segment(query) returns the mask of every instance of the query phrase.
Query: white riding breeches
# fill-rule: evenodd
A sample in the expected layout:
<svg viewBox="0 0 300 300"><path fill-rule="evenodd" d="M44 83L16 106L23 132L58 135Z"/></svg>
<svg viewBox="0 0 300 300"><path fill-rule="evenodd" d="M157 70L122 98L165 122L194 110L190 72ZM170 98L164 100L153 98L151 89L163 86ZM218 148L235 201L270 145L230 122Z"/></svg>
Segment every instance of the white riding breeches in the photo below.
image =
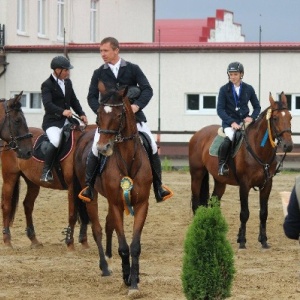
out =
<svg viewBox="0 0 300 300"><path fill-rule="evenodd" d="M61 140L62 136L63 127L61 128L54 126L50 127L46 130L46 133L51 144L57 148L58 148ZM67 118L64 124L65 125L69 123L68 119Z"/></svg>
<svg viewBox="0 0 300 300"><path fill-rule="evenodd" d="M153 136L148 126L145 122L140 122L142 123L137 123L137 127L138 131L146 133L150 137L151 141L152 153L155 154L158 150L157 145ZM95 156L98 156L97 143L98 142L100 137L100 133L98 131L98 127L95 132L94 139L92 147L92 151Z"/></svg>

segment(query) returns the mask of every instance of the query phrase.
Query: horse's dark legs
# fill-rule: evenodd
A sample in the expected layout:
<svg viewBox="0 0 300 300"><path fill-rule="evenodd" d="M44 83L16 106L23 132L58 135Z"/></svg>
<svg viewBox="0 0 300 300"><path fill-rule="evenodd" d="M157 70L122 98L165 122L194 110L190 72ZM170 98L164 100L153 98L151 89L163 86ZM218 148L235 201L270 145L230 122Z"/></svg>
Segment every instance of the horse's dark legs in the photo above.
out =
<svg viewBox="0 0 300 300"><path fill-rule="evenodd" d="M241 208L240 215L240 222L241 222L238 234L237 243L240 243L239 248L241 249L245 249L246 247L246 224L249 218L250 213L249 210L248 199L249 193L249 189L241 184L240 187L240 204Z"/></svg>
<svg viewBox="0 0 300 300"><path fill-rule="evenodd" d="M40 186L37 185L26 179L25 179L27 186L27 190L25 198L23 202L23 204L26 220L26 231L25 229L28 238L30 239L32 248L41 247L43 246L43 244L39 242L36 236L34 228L33 219L32 215L33 215L34 204L40 190Z"/></svg>
<svg viewBox="0 0 300 300"><path fill-rule="evenodd" d="M109 211L106 218L105 233L106 231L106 248L105 255L109 258L113 257L112 256L112 238L114 229L113 220L113 216L109 206Z"/></svg>
<svg viewBox="0 0 300 300"><path fill-rule="evenodd" d="M214 196L218 197L218 198L220 201L226 189L226 184L220 182L215 179L214 180L214 188L212 193L212 197Z"/></svg>
<svg viewBox="0 0 300 300"><path fill-rule="evenodd" d="M268 250L269 246L267 242L266 226L266 222L268 217L268 201L272 186L272 181L270 180L260 192L260 211L259 215L260 219L260 223L258 240L261 244L263 248Z"/></svg>
<svg viewBox="0 0 300 300"><path fill-rule="evenodd" d="M192 208L194 215L197 208L202 205L206 207L208 202L209 196L209 174L206 169L192 169L194 170L190 170L191 176L191 186L192 196L191 200L192 204Z"/></svg>
<svg viewBox="0 0 300 300"><path fill-rule="evenodd" d="M111 272L108 267L108 264L105 257L103 248L102 243L102 228L99 222L98 207L98 201L96 200L86 204L87 208L87 210L91 223L93 237L97 245L100 260L99 263L100 270L102 271L102 276L107 276L111 275Z"/></svg>

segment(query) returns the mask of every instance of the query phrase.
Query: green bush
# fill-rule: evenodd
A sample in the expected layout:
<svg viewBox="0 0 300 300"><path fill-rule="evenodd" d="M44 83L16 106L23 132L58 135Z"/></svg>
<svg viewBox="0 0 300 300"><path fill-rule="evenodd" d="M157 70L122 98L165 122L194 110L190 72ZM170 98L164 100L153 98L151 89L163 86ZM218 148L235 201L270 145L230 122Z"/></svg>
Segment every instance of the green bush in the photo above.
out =
<svg viewBox="0 0 300 300"><path fill-rule="evenodd" d="M208 208L203 206L198 208L195 214L193 221L189 227L186 236L184 244L184 253L182 278L183 288L185 295L188 300L213 299L224 299L230 295L233 278L235 272L234 265L234 254L231 246L226 237L228 226L221 212L218 199L214 197L210 200Z"/></svg>

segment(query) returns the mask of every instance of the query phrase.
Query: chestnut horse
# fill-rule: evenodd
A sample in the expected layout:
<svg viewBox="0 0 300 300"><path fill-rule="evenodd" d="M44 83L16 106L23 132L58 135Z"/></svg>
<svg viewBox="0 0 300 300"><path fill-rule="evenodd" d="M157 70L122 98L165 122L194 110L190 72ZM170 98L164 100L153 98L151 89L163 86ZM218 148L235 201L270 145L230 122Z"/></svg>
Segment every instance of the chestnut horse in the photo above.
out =
<svg viewBox="0 0 300 300"><path fill-rule="evenodd" d="M262 112L256 121L248 126L245 130L241 131L242 137L242 143L237 153L234 158L229 157L229 176L218 176L218 157L210 155L210 148L214 140L218 134L219 125L212 125L203 128L194 134L189 143L189 162L191 178L192 204L192 208L194 213L199 205L206 205L209 198L209 173L214 179L214 188L211 196L217 196L220 200L225 191L226 184L239 186L239 194L241 210L240 213L240 226L237 241L241 249L246 248L246 224L249 218L248 196L251 188L259 188L260 212L259 210L260 223L258 240L261 244L263 248L268 248L266 229L266 223L268 215L268 201L272 186L272 180L277 171L276 164L277 166L276 157L277 145L280 145L285 153L293 151L293 144L291 134L291 115L288 109L286 96L282 92L280 101L274 101L270 93L270 106Z"/></svg>
<svg viewBox="0 0 300 300"><path fill-rule="evenodd" d="M25 161L18 158L13 151L6 151L1 153L2 171L3 180L2 193L3 231L3 239L6 246L12 247L11 238L10 227L14 219L15 214L19 199L19 193L20 177L23 177L27 186L27 192L23 203L26 219L26 233L31 242L31 247L38 247L43 245L38 240L36 236L33 220L33 214L34 204L41 187L60 190L68 190L68 198L69 222L72 226L73 230L77 219L77 214L78 210L74 207L74 197L78 195L73 195L73 156L78 138L82 133L81 127L77 127L73 130L75 135L71 135L73 142L73 147L60 163L62 176L59 176L57 171L53 171L54 179L52 183L41 182L40 178L43 166L43 162L33 157ZM88 221L86 223L82 222L79 237L79 241L84 248L88 247L86 233ZM69 250L73 250L74 246L73 232L71 233L68 227L65 233L65 241ZM33 135L33 142L44 133L42 129L36 128L29 128ZM89 128L94 130L96 126L88 126L85 130Z"/></svg>
<svg viewBox="0 0 300 300"><path fill-rule="evenodd" d="M118 251L122 261L123 282L130 287L129 293L138 291L139 275L139 258L141 251L141 234L147 216L152 175L149 159L139 137L135 119L129 100L126 96L128 89L106 91L104 86L100 81L99 88L102 97L98 111L98 129L101 133L97 146L98 150L106 159L106 163L100 176L96 178L95 186L96 191L108 199L108 215L106 219L106 233L107 245L105 253L108 257L112 256L111 246L113 230L116 230L119 244ZM99 264L103 276L110 275L102 244L102 230L99 220L97 198L85 205L91 222L94 240L97 244L100 258ZM87 155L91 149L94 133L88 132L79 139L75 153L74 168L82 189L85 185L85 172ZM128 245L125 236L123 220L125 212L134 214L133 235L130 247Z"/></svg>
<svg viewBox="0 0 300 300"><path fill-rule="evenodd" d="M28 127L23 112L21 108L21 102L22 92L9 100L0 99L0 138L7 143L5 147L1 141L1 146L4 150L2 151L11 149L14 150L18 157L22 159L29 159L32 155L32 139L31 141L32 134L28 132Z"/></svg>

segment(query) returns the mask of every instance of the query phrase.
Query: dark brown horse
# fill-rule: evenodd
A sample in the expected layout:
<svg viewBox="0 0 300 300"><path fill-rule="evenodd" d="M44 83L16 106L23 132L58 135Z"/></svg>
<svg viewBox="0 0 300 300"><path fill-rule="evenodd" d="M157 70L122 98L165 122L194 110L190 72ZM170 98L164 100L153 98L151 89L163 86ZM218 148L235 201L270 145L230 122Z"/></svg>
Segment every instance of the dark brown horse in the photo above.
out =
<svg viewBox="0 0 300 300"><path fill-rule="evenodd" d="M22 159L29 159L32 155L32 146L31 133L29 133L27 124L23 113L21 109L21 101L22 92L9 100L0 99L0 138L7 143L4 146L1 141L1 147L3 147L3 150L7 150L11 149L14 150L18 157Z"/></svg>
<svg viewBox="0 0 300 300"><path fill-rule="evenodd" d="M191 178L192 202L192 208L194 212L199 205L206 205L209 198L209 173L214 179L214 188L211 196L217 196L220 200L223 195L227 184L239 186L239 195L241 208L240 215L240 225L237 242L240 248L245 248L246 242L246 224L249 217L248 196L251 188L258 188L259 192L260 210L259 214L260 218L260 223L258 240L262 245L263 248L268 248L266 229L266 223L268 215L268 201L272 186L272 179L276 175L277 165L276 158L277 144L279 144L285 153L293 150L293 144L291 134L291 115L287 107L287 99L282 92L280 101L274 101L270 93L270 106L262 112L257 120L246 128L242 133L243 141L240 148L234 158L229 160L229 176L218 176L218 156L213 156L209 153L211 145L218 134L217 131L220 126L216 125L207 126L194 134L189 143L189 162Z"/></svg>
<svg viewBox="0 0 300 300"><path fill-rule="evenodd" d="M128 89L117 91L106 91L102 83L98 85L102 96L98 113L98 125L100 133L100 139L97 144L98 151L108 159L101 175L96 178L95 189L107 199L109 207L106 222L107 247L105 253L108 257L112 256L111 246L113 230L116 230L119 244L118 251L122 261L123 279L126 285L130 287L130 292L138 290L139 274L139 258L141 251L141 235L148 211L148 202L152 180L151 168L147 154L140 140L134 115L129 101L126 95ZM102 244L102 229L99 221L97 199L86 204L87 212L92 224L93 235L98 247L100 259L100 268L104 277L110 275ZM82 189L85 185L85 177L86 159L92 145L93 133L89 131L79 139L75 155L74 168ZM134 214L133 236L130 248L126 241L123 223L124 211Z"/></svg>
<svg viewBox="0 0 300 300"><path fill-rule="evenodd" d="M31 247L43 246L38 240L36 236L33 220L33 214L34 204L41 187L60 190L68 190L68 196L69 224L71 224L73 229L77 220L77 208L74 207L73 182L73 156L78 138L83 132L79 130L74 129L74 135L71 135L73 142L73 146L68 154L61 160L60 164L62 173L54 171L54 180L51 184L42 182L40 180L43 166L43 162L33 157L27 160L20 160L13 151L6 151L1 153L3 183L2 190L3 233L3 239L6 246L12 247L11 238L10 227L14 219L15 214L19 199L19 194L20 178L23 177L27 186L27 192L23 203L26 219L26 233L31 242ZM82 222L80 231L79 240L83 247L88 247L86 236L87 223ZM67 228L65 241L69 250L73 250L74 245L73 232L70 232L70 228ZM29 128L33 135L33 142L45 132L38 128ZM91 129L95 130L96 126L88 126L85 130ZM59 178L58 174L62 174Z"/></svg>

